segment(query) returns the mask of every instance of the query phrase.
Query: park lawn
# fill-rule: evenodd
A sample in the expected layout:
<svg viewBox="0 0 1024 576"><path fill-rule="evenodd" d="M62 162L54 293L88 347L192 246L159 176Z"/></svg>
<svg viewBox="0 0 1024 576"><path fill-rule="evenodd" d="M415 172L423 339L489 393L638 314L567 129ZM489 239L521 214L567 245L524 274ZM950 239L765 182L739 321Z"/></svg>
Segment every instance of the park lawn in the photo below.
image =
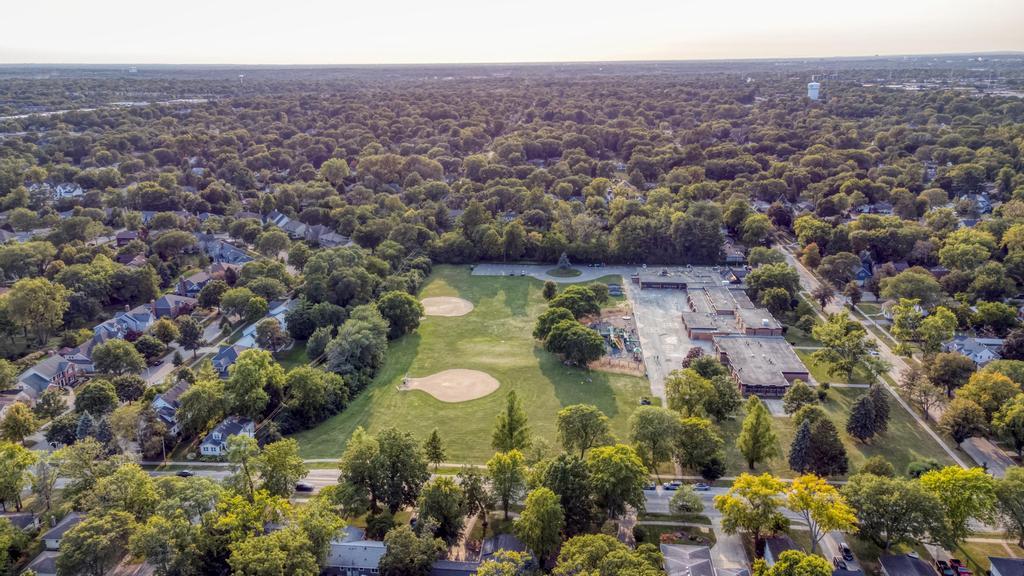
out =
<svg viewBox="0 0 1024 576"><path fill-rule="evenodd" d="M447 448L448 463L484 463L493 455L490 439L496 415L504 408L507 391L516 390L528 416L531 432L558 447L554 416L562 407L579 403L594 404L610 418L612 431L619 440L628 437L628 418L639 405L639 398L650 395L648 380L634 376L582 370L564 365L557 357L543 350L531 336L536 317L546 309L541 281L528 277L472 276L468 267L437 266L418 296L457 296L473 302L475 309L463 317L425 317L418 331L391 343L384 366L371 385L355 397L345 411L317 427L295 435L303 458L330 458L340 456L351 433L360 426L372 432L391 426L413 433L417 438L424 439L437 427ZM460 403L444 403L421 391L398 391L403 376L420 377L455 368L480 370L493 376L502 384L498 391L482 398ZM622 281L618 276L609 276L597 281Z"/></svg>
<svg viewBox="0 0 1024 576"><path fill-rule="evenodd" d="M817 347L821 347L821 342L813 338L811 334L804 331L794 326L788 326L784 337L792 346Z"/></svg>
<svg viewBox="0 0 1024 576"><path fill-rule="evenodd" d="M875 316L881 314L882 312L881 306L875 303L860 303L856 306L866 315Z"/></svg>
<svg viewBox="0 0 1024 576"><path fill-rule="evenodd" d="M954 462L944 451L897 402L895 398L889 396L890 418L888 432L867 443L861 443L847 434L845 428L852 405L867 391L861 388L834 388L829 389L827 399L820 405L835 425L847 451L850 473L855 472L869 457L880 456L891 462L898 474L903 474L911 461L927 458L933 458L943 465L950 465ZM788 468L788 451L795 433L789 417L772 417L773 430L779 440L781 456L764 463L758 464L754 473L769 472L782 477L795 477L796 473ZM730 476L749 471L741 453L735 445L742 425L742 410L737 417L719 425L725 444L727 468L726 475Z"/></svg>
<svg viewBox="0 0 1024 576"><path fill-rule="evenodd" d="M815 361L812 356L814 351L797 349L795 352L808 369L813 379L820 384L825 382L834 383L840 383L844 384L849 383L863 384L870 383L870 377L860 369L855 370L851 378L847 379L845 375L841 374L829 374L829 364Z"/></svg>

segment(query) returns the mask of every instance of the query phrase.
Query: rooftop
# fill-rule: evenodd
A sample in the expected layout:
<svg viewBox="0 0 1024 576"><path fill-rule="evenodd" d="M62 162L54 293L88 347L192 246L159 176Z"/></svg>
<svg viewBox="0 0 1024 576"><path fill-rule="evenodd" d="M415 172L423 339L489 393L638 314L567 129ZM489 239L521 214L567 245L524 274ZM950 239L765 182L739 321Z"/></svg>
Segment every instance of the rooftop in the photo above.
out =
<svg viewBox="0 0 1024 576"><path fill-rule="evenodd" d="M723 335L715 337L714 341L718 350L727 356L728 363L743 385L754 386L789 386L787 375L803 375L806 380L808 371L790 345L783 337L767 336Z"/></svg>

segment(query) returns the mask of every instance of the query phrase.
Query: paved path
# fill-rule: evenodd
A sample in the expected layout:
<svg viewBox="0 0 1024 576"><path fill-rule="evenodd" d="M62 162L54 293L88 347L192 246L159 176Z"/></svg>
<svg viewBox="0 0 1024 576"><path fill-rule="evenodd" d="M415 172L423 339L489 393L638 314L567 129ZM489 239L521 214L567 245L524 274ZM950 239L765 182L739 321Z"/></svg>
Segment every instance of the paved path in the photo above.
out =
<svg viewBox="0 0 1024 576"><path fill-rule="evenodd" d="M926 421L918 415L916 411L883 379L881 382L897 401L914 419L921 428L934 439L957 465L965 468L969 467L964 461ZM879 338L870 330L866 330L867 336L876 342L880 357L891 365L890 376L895 380L899 380L904 371L910 368L903 359L892 351L885 341ZM792 246L786 245L781 247L789 263L794 266L799 275L801 283L805 290L812 291L820 285L820 281L808 270L802 264L792 251ZM839 312L843 310L838 300L834 300L826 307L825 312L830 314ZM851 315L852 319L863 324L861 318ZM819 316L824 317L820 312Z"/></svg>

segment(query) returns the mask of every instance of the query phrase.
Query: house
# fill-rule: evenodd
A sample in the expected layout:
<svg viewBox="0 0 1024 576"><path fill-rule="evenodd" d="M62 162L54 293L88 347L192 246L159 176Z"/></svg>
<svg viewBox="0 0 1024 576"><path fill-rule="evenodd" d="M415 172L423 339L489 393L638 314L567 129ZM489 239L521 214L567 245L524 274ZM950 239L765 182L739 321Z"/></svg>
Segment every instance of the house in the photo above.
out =
<svg viewBox="0 0 1024 576"><path fill-rule="evenodd" d="M85 190L80 185L73 183L61 183L53 187L53 194L55 199L65 199L81 197L85 194Z"/></svg>
<svg viewBox="0 0 1024 576"><path fill-rule="evenodd" d="M505 533L484 540L481 549L480 560L486 560L493 556L500 551L527 552L527 547L523 542L513 534Z"/></svg>
<svg viewBox="0 0 1024 576"><path fill-rule="evenodd" d="M315 225L313 226L308 226L305 233L305 240L313 244L326 248L330 248L347 245L350 241L349 238L335 232L331 229L323 225Z"/></svg>
<svg viewBox="0 0 1024 576"><path fill-rule="evenodd" d="M230 436L243 435L253 438L255 434L254 422L250 419L234 416L230 416L217 425L204 439L200 445L200 452L203 456L214 457L223 456L227 450L227 441Z"/></svg>
<svg viewBox="0 0 1024 576"><path fill-rule="evenodd" d="M54 354L47 357L19 375L15 387L20 391L16 399L27 400L29 404L33 404L45 390L51 387L63 388L71 386L77 383L84 373L76 364L65 359L59 355Z"/></svg>
<svg viewBox="0 0 1024 576"><path fill-rule="evenodd" d="M212 365L221 377L226 378L228 375L228 370L237 360L240 354L251 347L236 343L220 350L212 359Z"/></svg>
<svg viewBox="0 0 1024 576"><path fill-rule="evenodd" d="M56 551L46 550L37 555L25 568L23 573L31 571L37 576L57 576L57 560L60 553Z"/></svg>
<svg viewBox="0 0 1024 576"><path fill-rule="evenodd" d="M480 562L466 561L440 560L436 560L432 565L428 576L472 576L476 574L480 566Z"/></svg>
<svg viewBox="0 0 1024 576"><path fill-rule="evenodd" d="M778 561L781 554L786 551L791 550L799 550L794 541L787 535L784 534L780 536L776 536L765 539L764 544L764 549L762 557L769 566L773 565Z"/></svg>
<svg viewBox="0 0 1024 576"><path fill-rule="evenodd" d="M881 574L884 576L936 576L936 571L932 568L930 564L921 559L915 554L906 554L904 555L883 555L879 557L879 562L881 566Z"/></svg>
<svg viewBox="0 0 1024 576"><path fill-rule="evenodd" d="M152 402L151 406L157 417L166 425L169 432L174 435L178 435L180 430L176 416L177 411L180 406L180 397L192 385L186 380L180 380L163 393L157 395Z"/></svg>
<svg viewBox="0 0 1024 576"><path fill-rule="evenodd" d="M179 280L175 288L175 293L181 296L185 296L195 298L204 287L213 280L213 276L208 271L201 271Z"/></svg>
<svg viewBox="0 0 1024 576"><path fill-rule="evenodd" d="M282 230L286 232L291 239L296 240L306 239L305 238L308 227L307 225L297 220L290 220L281 226Z"/></svg>
<svg viewBox="0 0 1024 576"><path fill-rule="evenodd" d="M78 524L82 518L79 513L73 511L66 516L52 528L43 534L42 538L46 550L55 551L59 549L61 541L65 533Z"/></svg>
<svg viewBox="0 0 1024 576"><path fill-rule="evenodd" d="M16 513L7 513L0 515L0 518L5 518L16 528L23 531L29 531L37 529L39 526L39 522L38 518L34 513L28 512L20 512Z"/></svg>
<svg viewBox="0 0 1024 576"><path fill-rule="evenodd" d="M213 234L200 233L196 233L197 244L200 250L209 257L216 263L220 262L230 264L241 265L253 260L245 251L229 243Z"/></svg>
<svg viewBox="0 0 1024 576"><path fill-rule="evenodd" d="M258 325L264 320L271 319L277 321L283 331L287 333L287 314L296 304L296 300L286 300L282 301L272 301L269 305L269 311L265 317L245 327L242 332L242 336L234 344L247 348L259 347L256 341L256 333Z"/></svg>
<svg viewBox="0 0 1024 576"><path fill-rule="evenodd" d="M352 527L346 527L341 536L331 541L327 558L324 567L324 574L330 574L344 576L368 576L378 574L380 560L387 550L384 543L380 541L366 540L362 530Z"/></svg>
<svg viewBox="0 0 1024 576"><path fill-rule="evenodd" d="M979 367L983 366L993 361L1001 358L999 351L1003 343L1003 339L993 338L982 338L960 335L955 337L950 341L942 345L945 352L957 352L969 358Z"/></svg>
<svg viewBox="0 0 1024 576"><path fill-rule="evenodd" d="M125 230L118 232L115 236L116 245L119 247L125 246L132 241L138 239L140 235L138 231L132 230Z"/></svg>
<svg viewBox="0 0 1024 576"><path fill-rule="evenodd" d="M267 214L263 221L267 224L272 224L282 229L291 219L287 216L276 210L274 210Z"/></svg>
<svg viewBox="0 0 1024 576"><path fill-rule="evenodd" d="M156 300L153 304L153 312L157 318L163 318L165 317L173 319L181 315L186 314L196 307L197 301L195 298L173 294L167 294Z"/></svg>
<svg viewBox="0 0 1024 576"><path fill-rule="evenodd" d="M990 563L990 571L991 576L1024 576L1024 559L1018 558L994 557L989 557Z"/></svg>
<svg viewBox="0 0 1024 576"><path fill-rule="evenodd" d="M663 569L668 576L716 576L716 571L712 559L709 547L704 546L661 544L660 548L663 558Z"/></svg>

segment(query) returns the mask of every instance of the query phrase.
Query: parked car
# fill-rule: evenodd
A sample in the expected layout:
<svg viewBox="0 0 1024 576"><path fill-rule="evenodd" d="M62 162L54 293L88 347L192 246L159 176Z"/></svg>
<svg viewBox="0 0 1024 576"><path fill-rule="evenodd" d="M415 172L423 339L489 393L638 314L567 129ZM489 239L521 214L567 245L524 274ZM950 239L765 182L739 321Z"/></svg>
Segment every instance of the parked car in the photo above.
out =
<svg viewBox="0 0 1024 576"><path fill-rule="evenodd" d="M844 541L839 544L839 549L841 553L843 559L847 561L854 561L854 556L851 549L849 547Z"/></svg>
<svg viewBox="0 0 1024 576"><path fill-rule="evenodd" d="M307 482L300 482L302 481L296 483L295 488L296 492L314 492L314 486Z"/></svg>
<svg viewBox="0 0 1024 576"><path fill-rule="evenodd" d="M642 397L640 400L640 405L648 406L651 405L651 400L647 397Z"/></svg>
<svg viewBox="0 0 1024 576"><path fill-rule="evenodd" d="M707 491L711 488L708 484L704 483L696 483L694 486L694 490L699 491Z"/></svg>
<svg viewBox="0 0 1024 576"><path fill-rule="evenodd" d="M941 576L955 576L956 574L955 570L944 560L936 560L936 566Z"/></svg>
<svg viewBox="0 0 1024 576"><path fill-rule="evenodd" d="M833 557L832 562L835 568L845 570L847 570L847 566L846 562L838 557Z"/></svg>
<svg viewBox="0 0 1024 576"><path fill-rule="evenodd" d="M664 483L663 486L664 490L674 491L679 489L682 485L681 481L673 480L674 481Z"/></svg>
<svg viewBox="0 0 1024 576"><path fill-rule="evenodd" d="M950 567L954 570L957 575L962 576L972 576L973 572L964 565L962 561L956 558L950 558L949 563Z"/></svg>
<svg viewBox="0 0 1024 576"><path fill-rule="evenodd" d="M657 486L654 483L650 483L645 485L643 489L646 491L655 491Z"/></svg>
<svg viewBox="0 0 1024 576"><path fill-rule="evenodd" d="M192 470L188 469L183 469L176 472L176 476L186 478L194 476L194 472Z"/></svg>

